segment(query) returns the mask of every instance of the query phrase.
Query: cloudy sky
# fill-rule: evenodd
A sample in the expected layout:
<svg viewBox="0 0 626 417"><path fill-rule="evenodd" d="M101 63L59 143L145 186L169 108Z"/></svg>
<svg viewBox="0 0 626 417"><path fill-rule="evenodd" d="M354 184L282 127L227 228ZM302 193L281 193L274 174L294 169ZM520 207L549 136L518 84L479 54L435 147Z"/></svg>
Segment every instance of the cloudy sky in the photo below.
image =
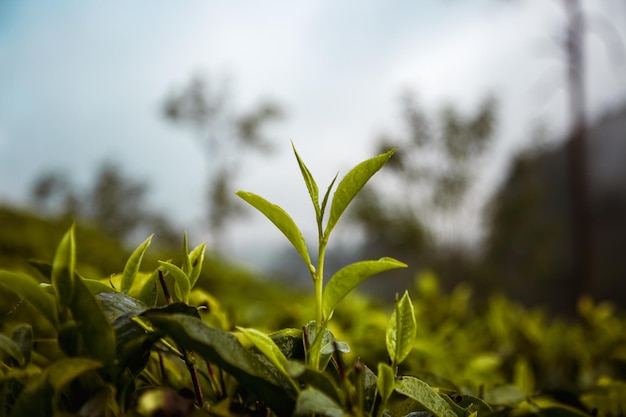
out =
<svg viewBox="0 0 626 417"><path fill-rule="evenodd" d="M450 102L469 112L488 94L496 95L500 108L497 142L479 190L467 205L465 222L468 230L480 230L478 212L483 200L505 171L510 154L527 145L535 123L544 122L555 138L563 134L567 125L562 52L556 43L565 22L560 0L478 0L330 1L250 1L122 2L1 0L0 9L0 202L25 203L31 183L39 174L54 169L64 170L80 184L87 184L102 161L117 161L131 177L151 183L151 202L193 235L202 213L207 160L191 132L169 124L161 117L161 106L166 95L198 73L212 80L229 80L233 106L244 111L269 98L282 104L288 117L270 130L277 151L272 160L249 157L234 186L260 194L286 208L311 240L314 231L308 199L288 142L293 140L321 186L328 183L337 170L345 173L350 167L373 153L373 137L398 125L398 97L410 88L426 108L433 111ZM588 39L588 89L591 115L596 115L626 100L626 67L608 53L598 34L604 23ZM281 242L281 236L259 215L253 214L229 231L229 248L244 260L252 247ZM595 23L610 17L617 28L626 27L626 4L621 0L584 1ZM460 229L451 222L450 231Z"/></svg>

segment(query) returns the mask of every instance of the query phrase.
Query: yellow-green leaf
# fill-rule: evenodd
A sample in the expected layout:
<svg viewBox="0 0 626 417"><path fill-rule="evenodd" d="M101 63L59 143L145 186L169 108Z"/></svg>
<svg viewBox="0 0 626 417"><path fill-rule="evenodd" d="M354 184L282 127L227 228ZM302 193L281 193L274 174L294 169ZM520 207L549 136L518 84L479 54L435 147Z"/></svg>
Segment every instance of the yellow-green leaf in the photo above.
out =
<svg viewBox="0 0 626 417"><path fill-rule="evenodd" d="M62 309L68 308L71 302L74 290L75 251L74 226L73 224L67 232L66 232L58 246L54 257L52 269L52 284L54 291L57 296L57 301Z"/></svg>
<svg viewBox="0 0 626 417"><path fill-rule="evenodd" d="M353 199L373 175L384 166L396 149L396 147L387 152L362 162L353 168L341 181L338 185L332 200L329 219L325 231L325 236L329 235L336 225L340 217Z"/></svg>
<svg viewBox="0 0 626 417"><path fill-rule="evenodd" d="M254 207L267 217L287 238L292 244L305 262L307 266L312 265L306 244L301 232L291 217L280 207L255 194L238 190L236 194L245 201Z"/></svg>
<svg viewBox="0 0 626 417"><path fill-rule="evenodd" d="M325 287L323 294L323 313L326 320L330 319L338 303L351 291L366 279L376 274L386 271L394 269L407 267L407 265L399 261L392 258L385 257L378 260L362 261L347 266L341 269L332 276Z"/></svg>
<svg viewBox="0 0 626 417"><path fill-rule="evenodd" d="M121 286L121 291L124 293L128 293L139 270L142 259L147 249L150 244L154 234L148 237L131 255L125 265L122 277Z"/></svg>
<svg viewBox="0 0 626 417"><path fill-rule="evenodd" d="M403 297L397 302L386 332L386 342L387 350L392 361L393 366L398 366L408 355L412 349L415 340L417 327L413 306L409 296L408 291L405 291Z"/></svg>

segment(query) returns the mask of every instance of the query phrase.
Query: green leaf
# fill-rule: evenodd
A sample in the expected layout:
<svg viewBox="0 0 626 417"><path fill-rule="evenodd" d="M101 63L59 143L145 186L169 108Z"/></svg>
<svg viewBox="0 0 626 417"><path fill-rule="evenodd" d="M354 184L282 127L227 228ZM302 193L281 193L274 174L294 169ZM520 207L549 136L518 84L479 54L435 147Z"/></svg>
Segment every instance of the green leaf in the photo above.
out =
<svg viewBox="0 0 626 417"><path fill-rule="evenodd" d="M16 294L22 299L29 303L37 310L56 328L58 328L58 321L57 306L54 297L41 287L35 279L27 275L8 271L0 270L0 284Z"/></svg>
<svg viewBox="0 0 626 417"><path fill-rule="evenodd" d="M116 292L116 290L109 285L106 284L101 281L97 280L87 279L83 279L82 281L91 293L95 295L96 294L104 292ZM80 279L79 277L75 277L75 280Z"/></svg>
<svg viewBox="0 0 626 417"><path fill-rule="evenodd" d="M328 187L323 199L321 207L320 219L323 218L329 197L334 184L336 181L338 177L338 172L333 179Z"/></svg>
<svg viewBox="0 0 626 417"><path fill-rule="evenodd" d="M126 293L129 291L139 270L142 259L147 249L150 244L154 234L152 234L132 253L125 265L122 277L121 284L121 292Z"/></svg>
<svg viewBox="0 0 626 417"><path fill-rule="evenodd" d="M270 337L255 329L249 328L245 328L237 326L237 330L244 334L249 341L263 354L267 357L272 364L283 373L286 377L290 378L290 377L285 368L285 363L287 360L282 352ZM295 388L298 389L297 385L293 384Z"/></svg>
<svg viewBox="0 0 626 417"><path fill-rule="evenodd" d="M112 326L107 319L101 306L97 301L95 296L89 290L81 279L76 279L75 284L74 296L69 306L73 317L78 325L78 329L83 339L85 345L91 357L100 361L106 364L112 363L115 356L116 343L115 336Z"/></svg>
<svg viewBox="0 0 626 417"><path fill-rule="evenodd" d="M52 286L57 296L57 300L62 310L68 308L73 297L74 287L75 253L74 224L68 229L57 248L53 261L52 272Z"/></svg>
<svg viewBox="0 0 626 417"><path fill-rule="evenodd" d="M384 363L380 362L378 365L378 377L376 382L378 391L382 400L382 404L385 404L389 399L394 390L395 382L395 377L394 370L388 365Z"/></svg>
<svg viewBox="0 0 626 417"><path fill-rule="evenodd" d="M57 360L47 367L43 373L32 378L24 388L17 399L12 411L11 416L53 416L53 401L55 394L77 377L88 371L97 369L102 366L99 362L83 358L66 358Z"/></svg>
<svg viewBox="0 0 626 417"><path fill-rule="evenodd" d="M301 329L286 328L270 334L268 335L278 347L287 359L295 359L304 360L305 358L303 338L303 333Z"/></svg>
<svg viewBox="0 0 626 417"><path fill-rule="evenodd" d="M20 324L13 329L12 334L12 339L18 347L24 358L25 364L28 364L31 360L31 355L33 347L33 330L31 324Z"/></svg>
<svg viewBox="0 0 626 417"><path fill-rule="evenodd" d="M329 320L339 302L350 292L366 279L373 275L386 271L394 269L407 267L407 265L392 258L385 257L378 260L362 261L347 266L341 269L332 276L325 287L323 295L323 312L325 320Z"/></svg>
<svg viewBox="0 0 626 417"><path fill-rule="evenodd" d="M272 409L278 415L291 415L295 404L296 392L290 380L283 375L265 356L252 350L244 348L233 334L207 325L199 319L190 316L179 314L171 314L167 315L147 312L144 316L149 319L153 326L172 338L178 345L194 352L229 373L250 390L256 392Z"/></svg>
<svg viewBox="0 0 626 417"><path fill-rule="evenodd" d="M182 268L185 273L189 275L191 271L191 265L188 244L187 232L185 230L184 234L183 245L183 263Z"/></svg>
<svg viewBox="0 0 626 417"><path fill-rule="evenodd" d="M342 417L348 415L339 404L325 394L313 388L308 388L300 392L297 401L294 416L304 416L319 415L329 417Z"/></svg>
<svg viewBox="0 0 626 417"><path fill-rule="evenodd" d="M514 407L519 403L523 401L526 397L524 393L516 387L512 385L500 385L492 388L485 393L484 397L485 401L491 405L504 405Z"/></svg>
<svg viewBox="0 0 626 417"><path fill-rule="evenodd" d="M317 219L321 221L321 214L319 203L319 190L317 185L312 175L309 170L301 159L299 155L296 150L295 146L292 141L292 147L301 171L303 177L308 191L312 201L316 214Z"/></svg>
<svg viewBox="0 0 626 417"><path fill-rule="evenodd" d="M190 267L191 269L189 273L190 286L192 289L195 285L200 275L202 270L206 247L206 242L201 244L194 249L193 249L189 255Z"/></svg>
<svg viewBox="0 0 626 417"><path fill-rule="evenodd" d="M50 281L52 276L52 266L49 261L47 261L36 259L30 259L26 262L38 271L46 280Z"/></svg>
<svg viewBox="0 0 626 417"><path fill-rule="evenodd" d="M171 275L175 282L175 294L178 299L183 302L187 303L189 299L190 290L190 286L189 277L178 267L168 262L158 261L162 269Z"/></svg>
<svg viewBox="0 0 626 417"><path fill-rule="evenodd" d="M17 343L10 338L0 333L0 351L4 353L14 359L21 368L27 363Z"/></svg>
<svg viewBox="0 0 626 417"><path fill-rule="evenodd" d="M307 366L303 362L295 361L287 361L285 367L289 375L293 378L297 380L302 384L316 389L323 393L330 398L339 404L344 403L344 397L343 392L332 379L329 374L315 370Z"/></svg>
<svg viewBox="0 0 626 417"><path fill-rule="evenodd" d="M436 417L457 417L457 416L452 407L435 391L426 383L416 378L408 376L404 376L397 380L395 388L396 392L410 398L420 404L425 409L431 413Z"/></svg>
<svg viewBox="0 0 626 417"><path fill-rule="evenodd" d="M398 366L407 357L411 350L415 341L417 326L413 306L407 290L402 297L397 303L386 331L386 344L387 350L392 361L392 366Z"/></svg>
<svg viewBox="0 0 626 417"><path fill-rule="evenodd" d="M280 207L271 203L258 195L247 192L239 191L235 194L254 207L266 216L289 240L305 262L307 266L311 266L311 262L306 243L301 232L291 217Z"/></svg>
<svg viewBox="0 0 626 417"><path fill-rule="evenodd" d="M158 294L157 288L158 272L157 268L144 283L140 289L136 297L139 300L144 303L149 307L155 307L157 302Z"/></svg>
<svg viewBox="0 0 626 417"><path fill-rule="evenodd" d="M373 175L384 166L396 149L396 147L387 152L362 162L352 169L340 182L333 196L331 207L330 215L324 235L328 236L335 226L343 213L353 199Z"/></svg>

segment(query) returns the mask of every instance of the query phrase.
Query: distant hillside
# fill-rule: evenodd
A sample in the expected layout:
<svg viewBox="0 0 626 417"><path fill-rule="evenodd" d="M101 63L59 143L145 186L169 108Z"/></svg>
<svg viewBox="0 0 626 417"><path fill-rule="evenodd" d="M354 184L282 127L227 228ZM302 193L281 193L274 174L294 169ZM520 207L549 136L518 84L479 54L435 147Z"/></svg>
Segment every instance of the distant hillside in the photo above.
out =
<svg viewBox="0 0 626 417"><path fill-rule="evenodd" d="M562 145L548 150L526 152L518 156L512 165L508 176L494 197L491 209L490 232L486 247L485 263L488 267L489 285L501 286L515 298L530 303L554 304L559 311L572 304L576 295L572 275L572 240L567 153L568 141ZM612 299L626 306L626 263L624 259L626 244L626 106L602 117L591 127L588 148L590 175L590 203L593 240L594 276L594 297L601 299Z"/></svg>

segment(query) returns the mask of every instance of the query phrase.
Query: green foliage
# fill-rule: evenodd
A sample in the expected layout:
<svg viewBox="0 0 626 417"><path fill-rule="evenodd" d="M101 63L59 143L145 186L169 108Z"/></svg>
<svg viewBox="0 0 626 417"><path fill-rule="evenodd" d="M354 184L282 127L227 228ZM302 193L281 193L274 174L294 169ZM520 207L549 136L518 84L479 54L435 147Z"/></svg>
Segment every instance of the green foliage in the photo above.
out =
<svg viewBox="0 0 626 417"><path fill-rule="evenodd" d="M326 203L335 180L329 186L321 206L319 202L318 187L313 177L292 144L294 152L315 210L318 229L318 250L317 269L311 262L308 249L299 229L293 220L283 209L252 193L239 191L237 195L261 212L284 234L301 256L311 274L315 288L315 338L307 341L308 363L316 370L320 370L320 359L323 345L322 340L328 323L338 303L361 282L372 275L391 269L406 267L404 263L391 258L384 258L377 261L361 262L346 266L335 274L328 283L325 290L323 285L325 253L331 232L350 203L373 175L382 168L395 151L395 148L375 157L362 162L349 171L339 184L332 198L329 218L325 227L323 225Z"/></svg>
<svg viewBox="0 0 626 417"><path fill-rule="evenodd" d="M195 416L331 416L379 417L383 416L440 417L552 415L581 417L595 411L601 416L622 415L626 407L623 401L626 383L614 363L626 364L626 321L606 305L583 299L578 307L582 324L549 321L541 312L523 310L501 297L493 298L484 312L471 310L471 291L461 285L449 296L441 292L434 274L420 274L412 301L408 291L396 299L391 317L351 291L370 275L405 266L392 258L359 262L342 268L322 287L324 249L331 229L322 222L330 190L320 205L317 185L296 152L305 183L314 203L320 234L317 268L308 263L314 282L313 308L293 314L301 328L285 328L269 334L250 327L233 326L222 304L230 292L240 310L250 310L250 281L226 278L225 291L218 296L196 286L203 271L205 244L190 249L185 235L181 262L160 261L153 272L142 272L152 236L142 243L119 268L121 272L106 279L86 278L78 272L80 261L73 225L61 238L51 264L35 262L40 279L23 272L0 271L0 295L13 295L30 306L21 323L4 323L0 335L0 416L143 416L166 415ZM351 198L384 163L390 152L361 164L341 181L331 203L341 215ZM245 192L244 199L278 219L282 228L286 214ZM286 294L269 293L265 303L284 313ZM262 317L265 328L275 328L280 312ZM377 375L365 363L375 364Z"/></svg>

